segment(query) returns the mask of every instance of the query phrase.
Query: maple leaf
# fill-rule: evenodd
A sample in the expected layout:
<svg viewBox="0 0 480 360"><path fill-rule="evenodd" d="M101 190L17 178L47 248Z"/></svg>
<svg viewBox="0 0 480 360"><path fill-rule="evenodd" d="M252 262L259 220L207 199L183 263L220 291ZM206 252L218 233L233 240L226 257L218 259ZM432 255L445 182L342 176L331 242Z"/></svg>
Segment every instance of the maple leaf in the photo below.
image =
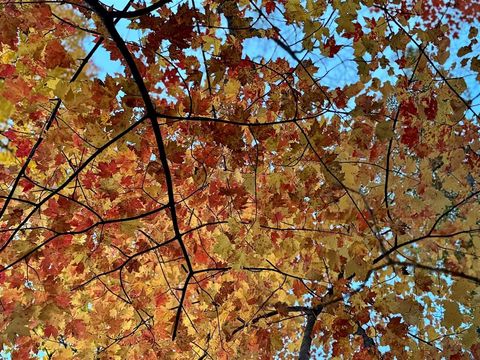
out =
<svg viewBox="0 0 480 360"><path fill-rule="evenodd" d="M71 335L77 338L81 338L85 335L87 330L84 321L83 321L79 319L74 319L67 324L66 329L66 333Z"/></svg>
<svg viewBox="0 0 480 360"><path fill-rule="evenodd" d="M354 26L354 31L352 32L348 32L343 35L343 37L348 38L352 38L354 42L356 42L360 40L364 34L362 26L358 23L355 23Z"/></svg>
<svg viewBox="0 0 480 360"><path fill-rule="evenodd" d="M27 336L30 334L30 330L28 324L29 322L27 318L23 316L19 315L14 317L14 319L10 322L5 330L5 334L7 338L11 341L17 336Z"/></svg>
<svg viewBox="0 0 480 360"><path fill-rule="evenodd" d="M409 97L408 100L402 102L400 106L401 112L404 116L409 117L417 115L418 112L417 107L413 98Z"/></svg>
<svg viewBox="0 0 480 360"><path fill-rule="evenodd" d="M265 5L265 10L268 15L275 11L276 7L276 5L274 1L267 1Z"/></svg>
<svg viewBox="0 0 480 360"><path fill-rule="evenodd" d="M408 146L412 148L418 143L419 139L419 129L416 127L407 126L409 127L404 128L401 137L401 142Z"/></svg>
<svg viewBox="0 0 480 360"><path fill-rule="evenodd" d="M22 187L23 188L23 192L27 192L35 186L32 182L27 179L21 179L19 183Z"/></svg>
<svg viewBox="0 0 480 360"><path fill-rule="evenodd" d="M383 121L385 122L380 122L376 124L375 131L375 135L381 140L387 140L391 139L394 135L394 133L392 129L392 124L387 121Z"/></svg>
<svg viewBox="0 0 480 360"><path fill-rule="evenodd" d="M307 359L321 353L344 359L478 357L478 273L480 253L479 200L480 149L477 98L479 85L478 6L475 1L409 0L378 2L291 0L236 1L213 0L176 3L166 0L128 3L123 9L94 0L79 2L6 2L0 6L0 296L1 311L0 338L5 356L22 359L38 353L60 358L212 358Z"/></svg>
<svg viewBox="0 0 480 360"><path fill-rule="evenodd" d="M438 105L437 101L434 97L430 97L425 100L426 105L424 111L426 116L428 120L435 120L437 113L438 109Z"/></svg>
<svg viewBox="0 0 480 360"><path fill-rule="evenodd" d="M334 37L332 36L328 38L325 44L325 47L327 50L328 57L334 57L340 50L342 46L337 44Z"/></svg>
<svg viewBox="0 0 480 360"><path fill-rule="evenodd" d="M401 317L392 317L388 323L386 327L396 335L400 337L406 337L407 335L408 328L406 324L401 322Z"/></svg>
<svg viewBox="0 0 480 360"><path fill-rule="evenodd" d="M10 77L14 74L16 70L15 66L14 66L10 64L0 64L0 78L4 78L3 79Z"/></svg>
<svg viewBox="0 0 480 360"><path fill-rule="evenodd" d="M71 61L70 57L62 45L59 40L51 40L46 46L44 51L45 55L44 60L46 64L46 67L52 69L57 67L57 66L61 67L66 68L70 65Z"/></svg>

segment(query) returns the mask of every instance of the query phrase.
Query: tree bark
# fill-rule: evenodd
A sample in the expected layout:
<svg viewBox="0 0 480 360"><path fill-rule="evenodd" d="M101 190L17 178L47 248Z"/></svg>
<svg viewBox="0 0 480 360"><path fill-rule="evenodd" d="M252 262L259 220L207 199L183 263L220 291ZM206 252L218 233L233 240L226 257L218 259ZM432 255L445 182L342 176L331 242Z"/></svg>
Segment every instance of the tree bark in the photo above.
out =
<svg viewBox="0 0 480 360"><path fill-rule="evenodd" d="M321 310L322 309L313 309L307 316L307 320L300 349L298 360L310 360L310 351L312 340L312 333L317 317Z"/></svg>

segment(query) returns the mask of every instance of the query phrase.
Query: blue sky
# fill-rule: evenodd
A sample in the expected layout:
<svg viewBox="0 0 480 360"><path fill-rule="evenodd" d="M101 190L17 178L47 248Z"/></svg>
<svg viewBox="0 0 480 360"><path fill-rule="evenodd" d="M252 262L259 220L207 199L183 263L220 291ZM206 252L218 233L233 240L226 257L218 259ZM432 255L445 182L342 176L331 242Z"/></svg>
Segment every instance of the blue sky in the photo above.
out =
<svg viewBox="0 0 480 360"><path fill-rule="evenodd" d="M321 57L314 53L307 56L326 69L337 68L322 79L322 84L332 87L341 86L352 82L357 81L356 66L354 62L349 60L354 57L352 48L345 48L339 54L341 58L330 59ZM280 48L271 40L255 38L246 40L244 46L244 55L248 55L251 59L274 59L279 57L288 59L292 65L296 65L295 60L290 57L285 51ZM99 70L97 76L104 78L107 73L124 72L120 62L110 60L110 55L102 46L94 55L92 61ZM480 87L474 76L465 76L470 74L467 69L459 68L455 68L453 72L454 76L465 77L467 84L468 98L475 98L480 92ZM446 62L445 67L449 67L457 61L456 54L459 48L466 44L469 28L464 26L460 31L460 36L456 39L452 39L451 45L452 55ZM121 34L125 40L138 41L141 35L139 31L128 29L129 20L121 20L117 26ZM293 28L288 29L278 21L276 24L282 30L282 34L286 37L288 41L294 41L299 34L295 32ZM103 1L108 4L113 5L118 9L123 8L127 2L126 0L114 1ZM7 351L2 351L0 354L0 359L11 359ZM86 42L85 47L88 52L93 44L93 39ZM480 45L478 43L474 51L479 52ZM272 21L275 22L275 12L272 15ZM260 21L257 26L262 26L266 25ZM301 53L297 55L301 58L305 54ZM200 7L200 2L196 0L197 6ZM330 14L327 12L324 17L327 18ZM38 356L42 357L44 353L39 353ZM441 313L440 307L438 308L439 316ZM480 103L478 97L476 103ZM344 64L342 58L346 60Z"/></svg>
<svg viewBox="0 0 480 360"><path fill-rule="evenodd" d="M322 85L333 89L358 81L357 66L353 54L353 49L349 46L345 47L333 58L323 57L318 49L308 53L302 50L300 42L293 50L300 50L297 56L301 58L310 59L318 66ZM458 49L468 43L469 26L463 26L460 30L458 39L451 37L451 55L442 68L447 69L456 64L451 73L455 76L464 78L467 84L467 89L463 95L468 99L475 98L474 106L480 104L480 84L471 73L468 68L460 67L456 56ZM251 38L244 41L243 55L255 60L274 60L278 58L286 58L294 67L298 63L272 40L257 38ZM104 79L107 73L124 72L119 61L112 61L108 52L102 46L95 54L92 60L99 70L96 76ZM294 43L303 37L302 31L293 25L286 25L279 20L283 18L277 10L269 16L269 20L280 30L283 37L290 43ZM118 23L117 28L125 40L129 41L138 42L142 35L140 31L126 28L131 20L123 19ZM319 21L325 21L329 18L328 27L335 28L335 13L332 18L331 10L327 10ZM109 5L114 5L117 9L121 9L127 4L128 0L109 0L103 2ZM375 74L380 80L393 78L380 68ZM254 23L256 28L269 28L270 26L263 18ZM359 13L365 17L380 17L379 13L373 14L365 8ZM397 56L391 50L387 50L384 55L393 63ZM93 37L84 45L87 50L93 46ZM201 54L198 50L190 52L201 60ZM177 6L185 1L173 1L169 6ZM480 53L480 43L474 47L473 52ZM201 1L195 0L196 8L201 8ZM224 18L222 26L228 26ZM365 21L359 15L359 22ZM252 18L256 18L255 14L251 14ZM346 39L344 44L349 43ZM397 69L399 75L401 70ZM151 3L147 1L147 5Z"/></svg>

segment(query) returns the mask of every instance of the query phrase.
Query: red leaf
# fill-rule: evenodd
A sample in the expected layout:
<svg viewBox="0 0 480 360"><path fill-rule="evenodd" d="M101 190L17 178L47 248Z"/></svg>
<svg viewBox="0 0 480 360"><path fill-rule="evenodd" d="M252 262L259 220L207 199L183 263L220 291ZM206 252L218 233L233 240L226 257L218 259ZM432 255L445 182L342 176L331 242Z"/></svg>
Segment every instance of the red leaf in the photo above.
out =
<svg viewBox="0 0 480 360"><path fill-rule="evenodd" d="M432 96L433 97L430 97L425 100L426 106L424 110L426 116L428 120L434 120L436 116L438 108L437 100Z"/></svg>
<svg viewBox="0 0 480 360"><path fill-rule="evenodd" d="M0 64L0 78L4 78L3 79L11 77L15 72L16 68L15 66L8 64Z"/></svg>
<svg viewBox="0 0 480 360"><path fill-rule="evenodd" d="M141 264L138 260L134 259L135 260L130 261L126 266L127 271L130 273L134 272L138 272L141 266Z"/></svg>
<svg viewBox="0 0 480 360"><path fill-rule="evenodd" d="M276 7L276 6L274 1L268 1L265 5L266 13L269 14L270 14L275 11Z"/></svg>
<svg viewBox="0 0 480 360"><path fill-rule="evenodd" d="M55 338L58 336L58 332L57 328L52 325L47 325L44 330L44 334L46 338L51 337Z"/></svg>
<svg viewBox="0 0 480 360"><path fill-rule="evenodd" d="M82 182L86 189L92 189L97 179L97 175L90 170L88 170L85 174L82 179Z"/></svg>
<svg viewBox="0 0 480 360"><path fill-rule="evenodd" d="M325 48L329 50L329 57L333 57L334 55L338 53L341 48L341 45L337 45L335 40L333 36L331 36L327 41L325 45Z"/></svg>
<svg viewBox="0 0 480 360"><path fill-rule="evenodd" d="M349 320L348 319L340 318L336 318L333 323L332 326L334 333L333 337L336 339L344 338L353 333L353 327Z"/></svg>
<svg viewBox="0 0 480 360"><path fill-rule="evenodd" d="M353 360L371 360L376 359L370 353L368 349L363 349L359 352L355 353L352 359Z"/></svg>
<svg viewBox="0 0 480 360"><path fill-rule="evenodd" d="M475 359L476 359L480 358L480 343L476 343L471 346L470 350Z"/></svg>
<svg viewBox="0 0 480 360"><path fill-rule="evenodd" d="M108 163L106 162L100 162L98 165L98 167L100 171L99 175L104 178L106 178L110 177L116 172L117 168L116 164L113 160Z"/></svg>
<svg viewBox="0 0 480 360"><path fill-rule="evenodd" d="M199 246L195 246L194 257L195 257L195 261L202 264L209 264L207 263L211 260L207 253Z"/></svg>
<svg viewBox="0 0 480 360"><path fill-rule="evenodd" d="M80 149L82 149L84 145L84 142L75 132L72 136L73 142L76 147Z"/></svg>
<svg viewBox="0 0 480 360"><path fill-rule="evenodd" d="M418 113L416 105L413 99L411 98L410 98L407 100L402 102L400 106L400 110L402 115L407 117L411 117L417 115Z"/></svg>
<svg viewBox="0 0 480 360"><path fill-rule="evenodd" d="M416 127L410 127L410 126L405 128L401 137L401 142L411 148L417 144L419 140L419 129Z"/></svg>
<svg viewBox="0 0 480 360"><path fill-rule="evenodd" d="M293 285L293 291L296 296L301 296L306 293L306 289L303 283L298 280L294 280Z"/></svg>
<svg viewBox="0 0 480 360"><path fill-rule="evenodd" d="M86 331L86 326L83 320L78 319L74 319L76 320L73 320L66 326L65 331L67 334L71 334L73 336L77 338L81 338L85 335Z"/></svg>
<svg viewBox="0 0 480 360"><path fill-rule="evenodd" d="M3 284L5 282L6 278L6 273L4 272L0 272L0 284ZM0 270L3 270L4 268L1 264L0 266Z"/></svg>
<svg viewBox="0 0 480 360"><path fill-rule="evenodd" d="M406 68L405 67L407 62L405 57L403 57L394 61L399 65L400 69Z"/></svg>
<svg viewBox="0 0 480 360"><path fill-rule="evenodd" d="M53 40L48 43L45 49L45 61L47 68L53 69L57 67L68 68L71 62L71 58L65 50L59 40Z"/></svg>
<svg viewBox="0 0 480 360"><path fill-rule="evenodd" d="M15 153L17 157L24 157L28 156L31 150L31 144L30 140L26 139L18 139L15 143L15 144L17 147L16 153Z"/></svg>
<svg viewBox="0 0 480 360"><path fill-rule="evenodd" d="M92 226L94 222L91 218L83 214L79 213L77 214L76 214L72 221L70 223L74 228L75 231L82 231Z"/></svg>
<svg viewBox="0 0 480 360"><path fill-rule="evenodd" d="M67 293L63 293L55 296L55 302L57 306L63 309L68 309L68 308L70 305L70 300L71 302L70 295Z"/></svg>
<svg viewBox="0 0 480 360"><path fill-rule="evenodd" d="M160 293L155 296L155 301L156 307L158 307L162 306L167 302L168 298L168 296L164 293Z"/></svg>
<svg viewBox="0 0 480 360"><path fill-rule="evenodd" d="M401 317L392 317L387 325L388 329L395 334L401 337L406 337L408 329L408 327L405 323L401 323Z"/></svg>
<svg viewBox="0 0 480 360"><path fill-rule="evenodd" d="M346 350L345 348L346 344L344 342L338 341L334 341L332 347L332 353L335 357L339 357L340 355L345 354Z"/></svg>
<svg viewBox="0 0 480 360"><path fill-rule="evenodd" d="M356 314L358 321L362 324L363 324L367 323L370 319L370 313L368 309L366 308L365 308L361 310Z"/></svg>
<svg viewBox="0 0 480 360"><path fill-rule="evenodd" d="M335 90L336 96L333 100L334 104L339 108L344 108L347 104L347 98L344 92L338 87Z"/></svg>
<svg viewBox="0 0 480 360"><path fill-rule="evenodd" d="M353 38L353 41L356 42L361 39L364 34L361 24L357 23L355 23L354 26L354 32L345 33L343 36L343 37L348 38Z"/></svg>
<svg viewBox="0 0 480 360"><path fill-rule="evenodd" d="M2 134L10 140L10 141L14 141L17 137L17 136L15 132L11 130L8 130L6 131Z"/></svg>
<svg viewBox="0 0 480 360"><path fill-rule="evenodd" d="M35 186L30 180L26 179L21 179L19 183L23 188L23 192L27 192Z"/></svg>
<svg viewBox="0 0 480 360"><path fill-rule="evenodd" d="M85 267L83 263L84 262L79 262L75 267L75 272L78 274L82 274L84 271Z"/></svg>
<svg viewBox="0 0 480 360"><path fill-rule="evenodd" d="M73 236L71 235L64 235L57 238L56 243L56 249L68 247L72 242L73 240Z"/></svg>
<svg viewBox="0 0 480 360"><path fill-rule="evenodd" d="M172 16L163 24L159 27L158 31L158 35L171 42L172 44L181 49L184 49L188 47L190 42L193 35L193 18L195 17L196 13L185 4L179 7L176 15Z"/></svg>

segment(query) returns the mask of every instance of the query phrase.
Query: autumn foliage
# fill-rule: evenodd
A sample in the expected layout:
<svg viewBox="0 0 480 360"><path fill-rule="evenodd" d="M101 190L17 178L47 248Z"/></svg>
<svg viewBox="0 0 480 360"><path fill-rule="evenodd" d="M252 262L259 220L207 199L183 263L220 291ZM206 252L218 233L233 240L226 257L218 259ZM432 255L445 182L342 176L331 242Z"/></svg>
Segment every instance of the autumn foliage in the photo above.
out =
<svg viewBox="0 0 480 360"><path fill-rule="evenodd" d="M476 1L338 0L274 0L131 1L110 6L96 0L52 1L0 1L0 345L14 359L26 359L33 355L54 359L218 359L328 358L349 359L480 359L480 127L478 114L480 70L477 13L480 7Z"/></svg>

